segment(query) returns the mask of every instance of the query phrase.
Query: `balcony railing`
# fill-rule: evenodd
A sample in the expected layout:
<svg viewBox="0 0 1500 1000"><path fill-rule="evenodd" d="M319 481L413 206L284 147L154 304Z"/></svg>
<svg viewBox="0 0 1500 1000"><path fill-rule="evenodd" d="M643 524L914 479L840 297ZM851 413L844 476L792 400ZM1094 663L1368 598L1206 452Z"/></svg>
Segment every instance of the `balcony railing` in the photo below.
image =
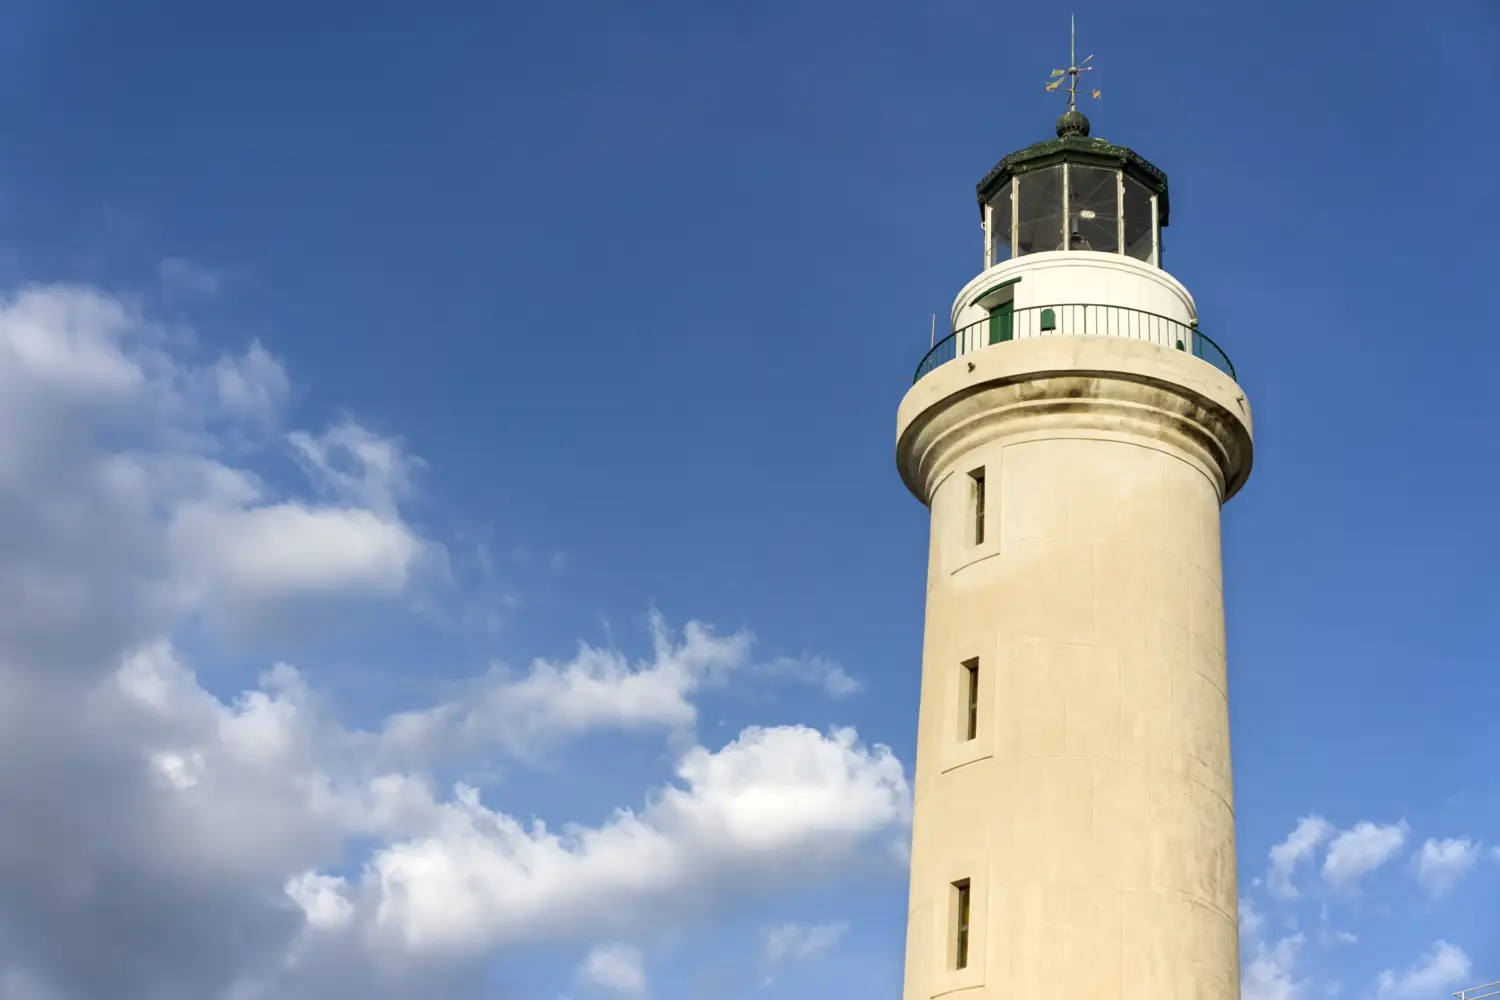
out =
<svg viewBox="0 0 1500 1000"><path fill-rule="evenodd" d="M1489 998L1500 997L1500 980L1456 992L1452 995L1460 1000L1485 1000Z"/></svg>
<svg viewBox="0 0 1500 1000"><path fill-rule="evenodd" d="M1234 368L1221 348L1194 326L1157 314L1120 306L1089 304L1063 304L1027 307L1009 312L998 312L958 330L933 346L916 370L913 381L917 381L940 365L982 347L1013 340L1045 336L1086 336L1117 337L1149 342L1165 348L1187 352L1214 365L1232 378L1236 378Z"/></svg>

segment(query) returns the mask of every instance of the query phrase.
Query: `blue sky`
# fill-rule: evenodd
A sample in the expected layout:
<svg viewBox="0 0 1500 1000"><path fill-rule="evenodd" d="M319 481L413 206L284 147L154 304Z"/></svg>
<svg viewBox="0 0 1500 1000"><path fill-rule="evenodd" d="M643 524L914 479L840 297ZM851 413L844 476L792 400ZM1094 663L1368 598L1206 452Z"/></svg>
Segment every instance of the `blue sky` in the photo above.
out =
<svg viewBox="0 0 1500 1000"><path fill-rule="evenodd" d="M0 997L567 996L900 996L906 799L915 735L927 526L892 464L895 409L929 334L982 257L972 186L1002 154L1048 136L1061 103L1041 85L1065 61L1070 11L1095 62L1094 133L1134 147L1172 178L1166 265L1195 294L1205 330L1228 351L1256 410L1257 468L1223 520L1247 998L1417 1000L1500 976L1500 743L1491 718L1500 627L1491 375L1500 365L1489 300L1500 257L1483 212L1499 147L1492 108L1500 74L1500 12L1491 2L1206 4L747 3L365 4L356 18L335 5L10 2L0 37L0 586L10 610L0 632L0 812L25 818L0 835Z"/></svg>

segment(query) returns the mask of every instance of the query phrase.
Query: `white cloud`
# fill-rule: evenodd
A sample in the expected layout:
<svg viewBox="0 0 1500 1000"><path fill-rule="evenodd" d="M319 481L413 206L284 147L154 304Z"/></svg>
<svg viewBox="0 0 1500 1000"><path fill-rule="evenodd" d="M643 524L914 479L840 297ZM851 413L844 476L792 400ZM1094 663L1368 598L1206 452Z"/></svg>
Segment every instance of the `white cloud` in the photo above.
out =
<svg viewBox="0 0 1500 1000"><path fill-rule="evenodd" d="M668 901L686 898L710 906L727 891L763 890L812 877L854 854L861 845L909 820L909 791L900 765L885 747L864 748L850 729L824 735L802 726L749 730L717 752L694 746L677 764L678 782L659 791L640 812L621 811L603 827L567 827L555 834L539 822L528 826L485 807L474 789L461 788L430 835L387 846L373 857L365 878L374 923L414 951L476 950L529 939L594 936L627 930Z"/></svg>
<svg viewBox="0 0 1500 1000"><path fill-rule="evenodd" d="M253 471L223 462L223 440L267 447L260 435L288 390L282 366L259 345L199 367L168 354L162 332L120 301L87 288L31 288L0 302L0 486L12 497L0 512L0 593L9 592L11 610L42 628L60 627L64 618L149 632L187 612L246 623L290 598L401 591L423 543L388 501L377 507L354 500L320 506L272 492Z"/></svg>
<svg viewBox="0 0 1500 1000"><path fill-rule="evenodd" d="M347 896L347 882L342 878L308 872L288 880L285 892L304 912L310 926L319 929L341 928L353 916L353 908Z"/></svg>
<svg viewBox="0 0 1500 1000"><path fill-rule="evenodd" d="M845 671L839 664L821 657L812 657L804 659L780 658L757 666L757 672L770 676L782 676L821 686L830 697L842 698L861 693L864 689L864 685Z"/></svg>
<svg viewBox="0 0 1500 1000"><path fill-rule="evenodd" d="M1330 843L1322 871L1325 882L1336 888L1347 888L1364 875L1382 866L1394 857L1404 845L1408 831L1406 822L1390 825L1378 825L1367 821L1363 821L1337 835Z"/></svg>
<svg viewBox="0 0 1500 1000"><path fill-rule="evenodd" d="M545 747L558 738L598 729L638 730L652 728L686 731L696 723L697 712L689 697L705 684L720 682L747 661L752 639L746 631L719 637L709 625L689 621L679 640L658 613L651 613L652 658L633 665L621 651L581 644L574 658L561 664L538 659L523 677L497 667L453 702L393 717L384 734L389 745L411 752L432 753L456 747L468 750L498 745L520 755Z"/></svg>
<svg viewBox="0 0 1500 1000"><path fill-rule="evenodd" d="M821 686L833 697L845 697L863 688L838 665L818 657L752 662L753 636L745 630L722 636L709 624L690 620L678 636L657 611L650 614L651 657L634 663L621 651L582 643L568 661L536 660L523 675L499 665L449 703L392 717L383 736L390 746L410 753L439 754L498 746L521 757L546 749L557 740L588 731L607 729L624 731L667 730L687 739L699 718L691 697L706 687L724 684L736 672L758 678L788 678Z"/></svg>
<svg viewBox="0 0 1500 1000"><path fill-rule="evenodd" d="M274 424L290 390L289 378L281 364L258 341L252 343L243 356L232 359L221 359L211 370L214 389L226 410L266 426Z"/></svg>
<svg viewBox="0 0 1500 1000"><path fill-rule="evenodd" d="M168 294L181 293L196 295L212 295L222 287L227 275L222 271L205 267L182 257L168 257L161 262L158 269L161 283Z"/></svg>
<svg viewBox="0 0 1500 1000"><path fill-rule="evenodd" d="M1401 973L1388 969L1381 972L1376 979L1376 1000L1411 1000L1442 996L1467 979L1471 971L1471 962L1461 948L1440 940L1412 967Z"/></svg>
<svg viewBox="0 0 1500 1000"><path fill-rule="evenodd" d="M475 789L460 787L453 801L441 802L426 782L397 774L359 775L328 764L367 743L328 725L298 673L286 666L268 673L261 688L228 707L205 693L169 648L159 644L127 658L115 681L127 704L177 731L153 756L177 807L176 826L206 865L297 870L284 888L317 932L358 924L398 949L420 952L480 951L537 939L577 938L629 929L676 900L689 887L700 902L711 905L726 895L818 876L876 836L900 830L909 817L909 793L900 764L883 748L866 749L848 729L825 735L798 726L750 730L717 752L694 746L678 763L679 782L657 792L640 812L622 811L600 828L566 826L559 834L485 807ZM360 833L384 838L357 885L298 866L335 845L340 837Z"/></svg>
<svg viewBox="0 0 1500 1000"><path fill-rule="evenodd" d="M1296 963L1305 940L1303 935L1295 934L1280 939L1270 947L1259 941L1255 942L1247 959L1243 962L1241 992L1242 1000L1296 1000L1305 993L1306 983L1296 976Z"/></svg>
<svg viewBox="0 0 1500 1000"><path fill-rule="evenodd" d="M1402 849L1408 833L1406 822L1383 826L1363 820L1347 830L1339 831L1321 816L1313 815L1301 818L1286 839L1272 848L1266 886L1271 894L1282 899L1295 899L1300 894L1292 881L1293 872L1302 862L1312 857L1325 842L1328 846L1321 872L1324 881L1335 889L1348 889L1362 876L1385 864Z"/></svg>
<svg viewBox="0 0 1500 1000"><path fill-rule="evenodd" d="M1238 903L1239 931L1242 941L1254 941L1258 939L1264 926L1264 917L1256 910L1252 901L1246 898L1241 898Z"/></svg>
<svg viewBox="0 0 1500 1000"><path fill-rule="evenodd" d="M411 491L413 471L422 463L405 453L397 440L378 436L355 423L346 419L317 437L302 431L294 431L288 437L296 455L325 493L340 501L360 504L386 516L393 516L399 503Z"/></svg>
<svg viewBox="0 0 1500 1000"><path fill-rule="evenodd" d="M840 921L816 925L784 924L771 929L765 934L764 957L766 964L773 967L790 962L804 961L834 946L848 930L847 923Z"/></svg>
<svg viewBox="0 0 1500 1000"><path fill-rule="evenodd" d="M370 510L355 508L313 508L297 503L282 503L251 508L185 507L169 527L169 544L186 580L218 600L240 607L254 607L304 594L365 592L392 595L402 592L423 546L416 533L398 520L385 520Z"/></svg>
<svg viewBox="0 0 1500 1000"><path fill-rule="evenodd" d="M1301 861L1310 856L1323 841L1333 832L1333 827L1320 816L1313 815L1300 819L1286 839L1272 848L1270 852L1271 866L1267 876L1267 888L1272 894L1281 898L1295 898L1298 894L1291 881L1292 873Z"/></svg>
<svg viewBox="0 0 1500 1000"><path fill-rule="evenodd" d="M1443 895L1463 876L1474 868L1479 859L1481 848L1478 843L1468 838L1451 838L1440 840L1429 838L1414 859L1415 872L1420 883L1434 895Z"/></svg>
<svg viewBox="0 0 1500 1000"><path fill-rule="evenodd" d="M580 971L580 977L583 981L625 996L635 997L645 995L647 982L641 953L636 948L615 944L597 946L590 951Z"/></svg>
<svg viewBox="0 0 1500 1000"><path fill-rule="evenodd" d="M400 723L350 730L296 667L277 663L239 697L219 697L201 684L192 664L224 682L208 620L254 624L277 603L303 606L313 597L408 598L431 543L406 521L413 463L398 443L346 421L323 433L276 431L287 390L284 370L262 347L200 364L170 350L171 338L121 300L86 288L31 288L0 301L0 607L0 815L10 817L0 849L0 995L82 1000L185 996L224 1000L487 995L490 950L546 939L619 940L644 922L691 919L687 897L711 909L747 893L841 873L840 863L878 856L909 820L909 792L900 763L847 730L751 729L718 750L678 743L675 779L640 805L589 826L545 827L462 786L450 793L390 735ZM746 661L742 640L690 625L680 638L669 631L643 667L606 648L501 683L500 692L567 735L633 712L674 731L695 718L692 693ZM439 728L524 717L512 709L489 714L490 679L438 713ZM312 486L272 481L251 464L290 446Z"/></svg>

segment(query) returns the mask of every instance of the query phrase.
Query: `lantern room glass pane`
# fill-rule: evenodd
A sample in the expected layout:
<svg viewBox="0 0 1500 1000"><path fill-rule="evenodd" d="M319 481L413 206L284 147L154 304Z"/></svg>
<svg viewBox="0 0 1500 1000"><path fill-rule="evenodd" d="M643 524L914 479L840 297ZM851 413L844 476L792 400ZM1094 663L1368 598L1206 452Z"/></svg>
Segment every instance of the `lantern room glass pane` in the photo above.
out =
<svg viewBox="0 0 1500 1000"><path fill-rule="evenodd" d="M1011 258L1012 218L1012 183L1008 181L989 203L991 207L991 230L990 237L993 254L991 264L997 264Z"/></svg>
<svg viewBox="0 0 1500 1000"><path fill-rule="evenodd" d="M1152 200L1149 189L1127 175L1124 180L1125 250L1127 256L1150 263L1152 255L1152 236L1154 225Z"/></svg>
<svg viewBox="0 0 1500 1000"><path fill-rule="evenodd" d="M1028 172L1016 178L1017 190L1016 208L1018 217L1017 255L1063 249L1063 207L1062 203L1063 167L1059 165Z"/></svg>
<svg viewBox="0 0 1500 1000"><path fill-rule="evenodd" d="M1069 164L1069 217L1070 249L1115 253L1119 252L1119 238L1118 231L1119 213L1118 172L1109 168Z"/></svg>

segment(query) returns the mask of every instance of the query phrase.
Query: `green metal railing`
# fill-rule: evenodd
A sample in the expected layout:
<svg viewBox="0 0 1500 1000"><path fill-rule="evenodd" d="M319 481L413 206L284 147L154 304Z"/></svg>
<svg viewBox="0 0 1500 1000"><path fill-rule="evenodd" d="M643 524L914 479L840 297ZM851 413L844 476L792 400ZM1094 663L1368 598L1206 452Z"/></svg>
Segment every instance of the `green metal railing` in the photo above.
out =
<svg viewBox="0 0 1500 1000"><path fill-rule="evenodd" d="M1223 349L1194 326L1165 316L1126 307L1094 304L1062 304L1030 307L995 313L955 331L932 347L917 368L913 380L917 381L940 365L975 350L997 343L1043 336L1089 336L1116 337L1145 341L1167 348L1187 352L1214 365L1232 378L1236 378L1234 369Z"/></svg>

